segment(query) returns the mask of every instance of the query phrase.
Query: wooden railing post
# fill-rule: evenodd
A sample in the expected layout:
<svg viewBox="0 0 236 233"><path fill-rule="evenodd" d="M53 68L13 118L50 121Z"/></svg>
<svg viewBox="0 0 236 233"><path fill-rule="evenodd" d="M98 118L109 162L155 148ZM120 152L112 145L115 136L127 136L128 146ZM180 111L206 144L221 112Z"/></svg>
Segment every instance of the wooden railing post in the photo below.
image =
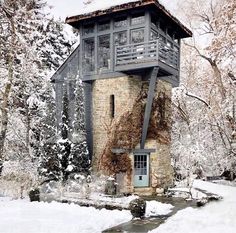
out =
<svg viewBox="0 0 236 233"><path fill-rule="evenodd" d="M115 52L114 57L115 55L114 62L114 66L118 65L117 64L117 46L115 46Z"/></svg>
<svg viewBox="0 0 236 233"><path fill-rule="evenodd" d="M159 38L156 42L156 58L158 61L159 57Z"/></svg>

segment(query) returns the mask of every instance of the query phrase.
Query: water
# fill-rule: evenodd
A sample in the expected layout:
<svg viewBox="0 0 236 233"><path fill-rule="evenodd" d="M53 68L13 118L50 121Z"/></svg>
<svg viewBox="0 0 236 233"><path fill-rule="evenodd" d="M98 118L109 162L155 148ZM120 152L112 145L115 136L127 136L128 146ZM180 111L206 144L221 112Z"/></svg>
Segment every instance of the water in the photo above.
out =
<svg viewBox="0 0 236 233"><path fill-rule="evenodd" d="M163 203L170 204L174 206L172 212L166 215L160 215L155 217L151 217L142 219L137 219L131 220L131 221L103 231L105 233L128 232L126 233L145 233L152 230L156 228L171 216L177 213L178 211L188 207L196 207L196 203L193 201L186 201L185 199L181 198L177 198L171 197L173 198L163 197L156 197L150 196L152 197L144 197L142 198L148 201L155 200Z"/></svg>

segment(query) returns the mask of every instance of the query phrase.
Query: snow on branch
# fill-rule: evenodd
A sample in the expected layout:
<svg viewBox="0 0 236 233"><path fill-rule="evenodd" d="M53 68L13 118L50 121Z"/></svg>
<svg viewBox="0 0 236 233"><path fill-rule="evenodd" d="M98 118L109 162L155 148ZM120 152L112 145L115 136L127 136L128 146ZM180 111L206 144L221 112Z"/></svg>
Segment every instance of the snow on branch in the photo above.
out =
<svg viewBox="0 0 236 233"><path fill-rule="evenodd" d="M186 92L186 94L189 98L190 97L194 98L200 101L206 105L209 109L211 108L209 104L203 99L200 97L189 92Z"/></svg>

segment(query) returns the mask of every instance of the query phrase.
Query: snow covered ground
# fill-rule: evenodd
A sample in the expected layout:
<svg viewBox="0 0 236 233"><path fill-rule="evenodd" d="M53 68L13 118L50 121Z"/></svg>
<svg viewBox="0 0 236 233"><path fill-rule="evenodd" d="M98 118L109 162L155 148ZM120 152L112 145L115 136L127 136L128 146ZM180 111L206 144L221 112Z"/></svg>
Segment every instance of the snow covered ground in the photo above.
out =
<svg viewBox="0 0 236 233"><path fill-rule="evenodd" d="M205 207L196 209L191 208L187 208L179 212L170 218L163 224L158 228L149 233L211 233L223 233L221 232L230 233L236 233L236 187L229 186L216 184L195 180L193 186L197 188L203 189L208 191L219 195L223 197L222 201L208 203Z"/></svg>
<svg viewBox="0 0 236 233"><path fill-rule="evenodd" d="M82 207L72 204L63 204L54 202L50 203L39 202L41 203L34 202L32 203L26 200L12 200L2 197L0 200L0 232L3 233L97 233L111 227L130 220L132 217L129 211L121 211L115 210L111 211L103 209L99 210L92 207Z"/></svg>
<svg viewBox="0 0 236 233"><path fill-rule="evenodd" d="M31 203L27 200L13 200L10 198L0 197L0 233L64 233L96 233L101 232L106 229L131 220L132 218L130 212L125 210L121 211L115 210L112 211L103 209L99 210L92 207L83 207L73 204L65 204L53 202L52 203L36 202ZM178 212L178 213L171 217L163 224L158 228L149 233L220 233L224 232L229 233L234 233L236 228L236 187L216 184L200 181L194 181L193 187L205 190L223 196L223 200L216 202L212 202L201 208L195 209L191 208L187 208ZM172 205L160 203L156 201L147 201L146 217L166 214L170 213L173 207ZM126 199L131 199L134 197Z"/></svg>
<svg viewBox="0 0 236 233"><path fill-rule="evenodd" d="M106 229L120 224L121 223L130 221L132 218L130 211L124 210L123 211L115 210L110 211L105 209L98 210L92 207L83 207L73 204L65 204L53 202L52 203L36 202L31 203L27 200L11 200L11 198L4 197L0 197L0 232L3 233L77 233L95 233L101 232ZM160 203L156 201L147 201L146 217L168 214L173 207L173 205ZM133 199L133 196L121 199L125 202L127 202Z"/></svg>
<svg viewBox="0 0 236 233"><path fill-rule="evenodd" d="M170 205L172 204L167 204L155 201L156 200L151 200L153 201L147 201L146 204L146 208L145 217L149 217L161 215L166 215L170 213L174 207L174 206Z"/></svg>

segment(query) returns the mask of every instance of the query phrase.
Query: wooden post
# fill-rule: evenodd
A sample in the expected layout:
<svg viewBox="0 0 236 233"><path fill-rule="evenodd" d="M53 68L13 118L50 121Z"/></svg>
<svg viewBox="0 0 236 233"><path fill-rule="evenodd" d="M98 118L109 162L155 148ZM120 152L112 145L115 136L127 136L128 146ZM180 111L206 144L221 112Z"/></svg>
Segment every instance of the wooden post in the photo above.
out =
<svg viewBox="0 0 236 233"><path fill-rule="evenodd" d="M145 143L147 135L150 118L151 115L152 105L154 97L156 85L158 70L159 72L159 67L154 67L151 73L151 75L149 83L149 87L147 101L145 111L143 126L142 131L141 143L140 148L143 149L144 149L145 145Z"/></svg>

